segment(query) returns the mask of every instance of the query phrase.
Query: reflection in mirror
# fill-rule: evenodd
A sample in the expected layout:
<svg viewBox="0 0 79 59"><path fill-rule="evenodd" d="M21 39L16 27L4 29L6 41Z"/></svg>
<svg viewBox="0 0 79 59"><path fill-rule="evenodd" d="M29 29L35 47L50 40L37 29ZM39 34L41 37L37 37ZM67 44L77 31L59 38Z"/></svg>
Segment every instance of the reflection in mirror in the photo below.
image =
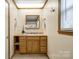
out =
<svg viewBox="0 0 79 59"><path fill-rule="evenodd" d="M27 15L26 18L26 24L25 25L26 29L39 29L40 22L39 24L40 19L39 15Z"/></svg>

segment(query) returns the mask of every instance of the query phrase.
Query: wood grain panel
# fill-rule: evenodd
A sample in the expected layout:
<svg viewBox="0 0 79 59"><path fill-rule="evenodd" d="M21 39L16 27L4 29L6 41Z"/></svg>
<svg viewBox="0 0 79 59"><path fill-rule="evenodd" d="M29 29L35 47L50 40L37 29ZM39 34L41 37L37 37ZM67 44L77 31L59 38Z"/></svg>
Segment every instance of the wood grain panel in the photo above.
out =
<svg viewBox="0 0 79 59"><path fill-rule="evenodd" d="M33 42L32 39L27 39L27 53L31 53L32 51L32 46Z"/></svg>
<svg viewBox="0 0 79 59"><path fill-rule="evenodd" d="M47 53L47 36L18 36L19 42L18 40L19 52L22 53ZM16 43L15 41L14 43ZM15 40L16 40L16 39L15 38ZM16 46L16 45L15 44L15 46ZM16 51L17 51L17 50L16 49Z"/></svg>
<svg viewBox="0 0 79 59"><path fill-rule="evenodd" d="M46 47L40 47L41 49L40 48L41 52L42 53L47 53L47 51Z"/></svg>
<svg viewBox="0 0 79 59"><path fill-rule="evenodd" d="M26 38L24 37L20 37L19 42L20 45L19 46L20 53L26 53Z"/></svg>
<svg viewBox="0 0 79 59"><path fill-rule="evenodd" d="M36 39L33 40L32 52L33 53L39 53L39 48L40 48L39 44L39 40L38 39L34 40Z"/></svg>

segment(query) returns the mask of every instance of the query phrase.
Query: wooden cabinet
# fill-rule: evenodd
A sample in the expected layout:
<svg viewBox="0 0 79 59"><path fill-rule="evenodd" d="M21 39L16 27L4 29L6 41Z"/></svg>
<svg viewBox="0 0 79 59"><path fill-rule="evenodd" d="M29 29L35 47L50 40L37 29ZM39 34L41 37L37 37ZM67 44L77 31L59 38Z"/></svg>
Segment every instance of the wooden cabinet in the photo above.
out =
<svg viewBox="0 0 79 59"><path fill-rule="evenodd" d="M47 53L47 36L17 36L19 37L18 41L19 40L18 44L19 42L19 49L18 49L20 53ZM13 40L16 41L17 41L17 39ZM16 43L15 41L14 45L15 43ZM16 37L15 36L15 38L16 38ZM15 45L15 46L16 46L17 45ZM16 49L15 50L16 52Z"/></svg>

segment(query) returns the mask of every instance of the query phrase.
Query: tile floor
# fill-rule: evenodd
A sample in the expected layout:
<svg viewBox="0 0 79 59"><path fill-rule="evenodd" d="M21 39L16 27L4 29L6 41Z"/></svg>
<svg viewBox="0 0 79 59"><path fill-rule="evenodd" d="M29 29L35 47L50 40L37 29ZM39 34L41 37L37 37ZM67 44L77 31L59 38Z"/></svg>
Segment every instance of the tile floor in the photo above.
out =
<svg viewBox="0 0 79 59"><path fill-rule="evenodd" d="M11 59L48 59L48 57L46 55L42 54L15 54L13 58Z"/></svg>

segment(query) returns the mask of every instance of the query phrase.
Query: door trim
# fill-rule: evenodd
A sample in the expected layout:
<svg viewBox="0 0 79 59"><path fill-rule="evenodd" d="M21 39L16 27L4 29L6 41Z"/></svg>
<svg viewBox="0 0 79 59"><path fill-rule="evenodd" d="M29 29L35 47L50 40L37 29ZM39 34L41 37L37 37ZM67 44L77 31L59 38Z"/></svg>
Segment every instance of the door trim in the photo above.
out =
<svg viewBox="0 0 79 59"><path fill-rule="evenodd" d="M5 1L8 5L8 59L10 59L10 5L8 1L6 0Z"/></svg>

